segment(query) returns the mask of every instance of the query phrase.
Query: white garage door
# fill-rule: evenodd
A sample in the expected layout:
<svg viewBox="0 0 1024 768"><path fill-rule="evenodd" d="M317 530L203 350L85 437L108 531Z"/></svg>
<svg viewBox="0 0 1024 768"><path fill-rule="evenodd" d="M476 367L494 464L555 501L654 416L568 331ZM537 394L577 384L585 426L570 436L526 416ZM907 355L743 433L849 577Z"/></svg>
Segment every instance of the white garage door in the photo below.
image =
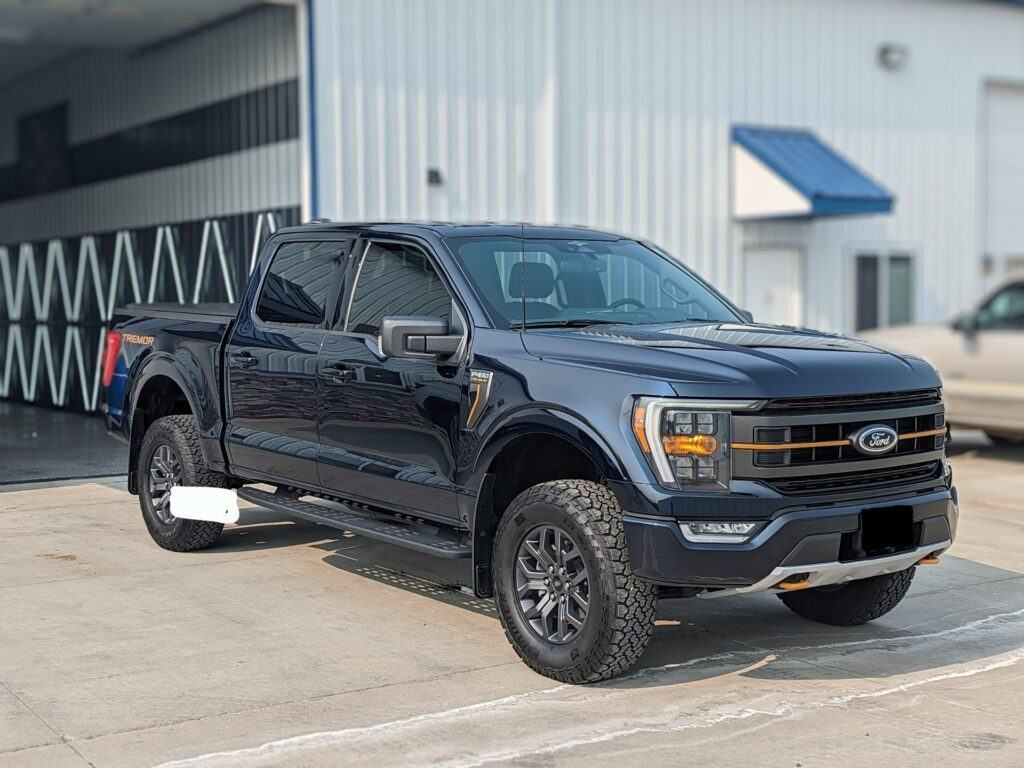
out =
<svg viewBox="0 0 1024 768"><path fill-rule="evenodd" d="M743 282L744 308L753 314L755 321L783 325L801 326L803 322L802 264L800 251L794 248L754 247L745 250Z"/></svg>
<svg viewBox="0 0 1024 768"><path fill-rule="evenodd" d="M987 90L986 129L986 252L994 258L997 276L1012 272L1024 262L1024 88L1020 87L990 85Z"/></svg>

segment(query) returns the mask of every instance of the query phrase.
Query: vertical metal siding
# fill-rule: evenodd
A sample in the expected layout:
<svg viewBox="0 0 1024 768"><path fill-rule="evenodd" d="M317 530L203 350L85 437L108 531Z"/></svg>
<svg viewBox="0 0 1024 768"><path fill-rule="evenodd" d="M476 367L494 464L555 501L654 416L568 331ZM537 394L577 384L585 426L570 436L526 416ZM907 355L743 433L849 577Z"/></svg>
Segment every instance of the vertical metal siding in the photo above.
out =
<svg viewBox="0 0 1024 768"><path fill-rule="evenodd" d="M11 163L16 157L16 121L20 116L67 100L69 143L77 144L298 77L295 10L285 6L264 6L159 45L133 52L88 52L65 59L0 88L0 163ZM70 189L61 192L0 203L0 244L93 232L293 206L300 202L299 140L271 144L215 158ZM283 105L257 105L241 124L252 137L261 131L261 121L283 118Z"/></svg>
<svg viewBox="0 0 1024 768"><path fill-rule="evenodd" d="M740 301L743 246L799 243L805 250L806 323L832 329L852 327L852 254L860 247L908 248L916 257L917 318L940 321L976 298L983 220L979 207L979 104L987 79L1024 80L1024 13L1019 8L958 0L687 0L526 0L439 0L430 4L406 0L313 0L321 213L345 219L390 217L523 219L587 224L648 236L663 245ZM734 224L729 211L729 125L742 122L810 128L897 194L896 212L889 216L795 223ZM911 51L905 69L890 73L876 65L876 47L885 42L903 43ZM443 187L427 187L426 170L436 165L446 176Z"/></svg>
<svg viewBox="0 0 1024 768"><path fill-rule="evenodd" d="M549 150L543 110L547 64L536 38L543 35L545 3L540 0L521 2L456 0L439 4L402 0L369 3L347 0L314 3L314 40L320 211L346 220L391 217L478 219L498 214L505 218L544 219L550 203L542 177ZM442 187L426 186L427 169L440 168L445 180Z"/></svg>

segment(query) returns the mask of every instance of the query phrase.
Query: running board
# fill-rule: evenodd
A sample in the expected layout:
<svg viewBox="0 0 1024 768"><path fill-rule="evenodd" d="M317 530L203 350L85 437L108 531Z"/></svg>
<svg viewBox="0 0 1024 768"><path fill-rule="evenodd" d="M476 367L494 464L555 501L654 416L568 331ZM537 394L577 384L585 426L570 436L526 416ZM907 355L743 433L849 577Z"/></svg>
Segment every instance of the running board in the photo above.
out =
<svg viewBox="0 0 1024 768"><path fill-rule="evenodd" d="M292 494L281 492L273 493L249 487L241 487L237 492L239 497L263 507L312 522L340 529L369 538L393 544L423 553L447 559L465 559L471 557L472 549L470 545L460 541L461 537L455 529L440 525L384 520L370 516L343 503L330 501L318 502L303 501Z"/></svg>

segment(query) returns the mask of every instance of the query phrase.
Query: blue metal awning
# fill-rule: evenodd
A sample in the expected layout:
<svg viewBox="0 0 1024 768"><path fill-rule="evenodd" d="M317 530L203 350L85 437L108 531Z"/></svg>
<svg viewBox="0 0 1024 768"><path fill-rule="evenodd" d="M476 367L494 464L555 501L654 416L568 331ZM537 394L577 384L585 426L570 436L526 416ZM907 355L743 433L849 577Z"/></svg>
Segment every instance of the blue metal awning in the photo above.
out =
<svg viewBox="0 0 1024 768"><path fill-rule="evenodd" d="M734 126L732 130L733 150L733 195L734 215L740 219L809 217L887 213L893 209L894 196L809 131L751 126Z"/></svg>

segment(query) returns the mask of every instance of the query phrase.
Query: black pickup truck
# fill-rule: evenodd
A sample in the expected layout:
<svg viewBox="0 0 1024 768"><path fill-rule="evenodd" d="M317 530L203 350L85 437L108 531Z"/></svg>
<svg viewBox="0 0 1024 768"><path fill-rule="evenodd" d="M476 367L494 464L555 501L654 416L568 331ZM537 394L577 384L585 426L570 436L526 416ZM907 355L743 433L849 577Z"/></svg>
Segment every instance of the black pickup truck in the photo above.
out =
<svg viewBox="0 0 1024 768"><path fill-rule="evenodd" d="M129 490L139 495L144 520L157 545L182 552L215 545L224 523L174 516L169 501L173 485L235 488L240 498L274 510L440 557L471 559L475 594L494 597L508 638L527 665L559 681L586 682L610 677L632 666L649 640L658 596L703 598L774 591L798 615L828 624L854 625L883 616L904 597L918 565L934 563L955 537L958 510L945 450L946 427L939 378L925 362L840 336L759 324L653 244L589 229L509 225L315 223L279 231L266 243L239 305L139 305L121 310L107 336L103 373L108 427L130 444Z"/></svg>

